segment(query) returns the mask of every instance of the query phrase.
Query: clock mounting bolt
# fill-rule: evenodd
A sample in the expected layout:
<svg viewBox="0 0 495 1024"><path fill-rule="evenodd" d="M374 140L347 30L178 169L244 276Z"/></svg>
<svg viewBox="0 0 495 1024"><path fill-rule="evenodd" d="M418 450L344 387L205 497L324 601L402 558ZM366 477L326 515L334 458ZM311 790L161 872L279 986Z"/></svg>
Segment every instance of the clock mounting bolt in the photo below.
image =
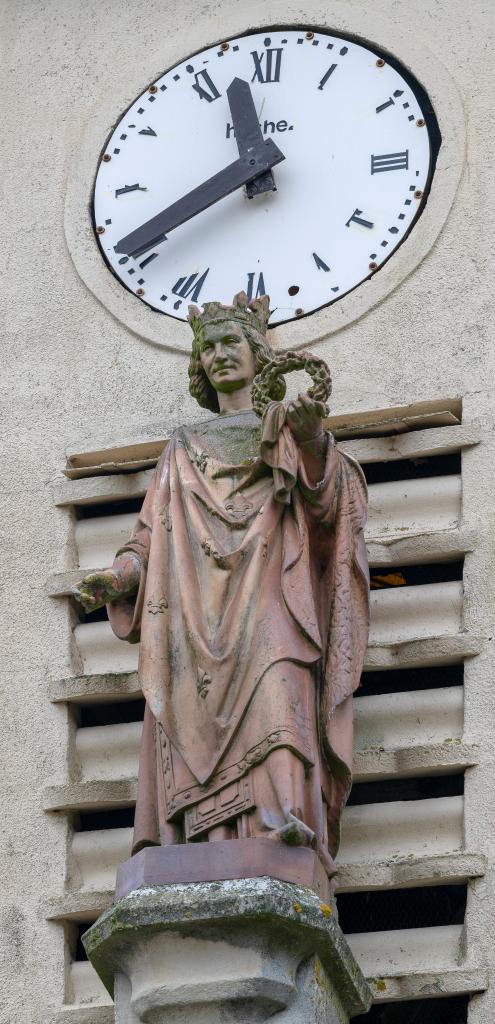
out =
<svg viewBox="0 0 495 1024"><path fill-rule="evenodd" d="M306 39L308 40L312 40L314 37L314 32L310 31L306 32Z"/></svg>
<svg viewBox="0 0 495 1024"><path fill-rule="evenodd" d="M421 199L423 196L423 191L418 189L414 193L414 198L417 199Z"/></svg>
<svg viewBox="0 0 495 1024"><path fill-rule="evenodd" d="M96 227L96 232L98 235L102 235L105 231L105 227L101 225L100 225Z"/></svg>
<svg viewBox="0 0 495 1024"><path fill-rule="evenodd" d="M296 308L295 313L296 316L302 316L304 313L304 309L299 307L300 308Z"/></svg>
<svg viewBox="0 0 495 1024"><path fill-rule="evenodd" d="M145 294L145 293L144 289L140 287L136 290L136 294L141 297Z"/></svg>
<svg viewBox="0 0 495 1024"><path fill-rule="evenodd" d="M423 118L420 118L416 120L416 125L419 127L424 127L426 122L425 121Z"/></svg>
<svg viewBox="0 0 495 1024"><path fill-rule="evenodd" d="M110 162L111 160L111 155L107 153L105 154L104 154L102 159L104 163L105 162Z"/></svg>
<svg viewBox="0 0 495 1024"><path fill-rule="evenodd" d="M158 90L158 88L155 84L151 84L153 85L150 85L148 91L152 94L156 94Z"/></svg>
<svg viewBox="0 0 495 1024"><path fill-rule="evenodd" d="M221 43L220 49L224 52L228 51L230 47L230 44L226 41Z"/></svg>
<svg viewBox="0 0 495 1024"><path fill-rule="evenodd" d="M384 67L385 65L385 60L382 58L378 58L376 61L376 66L380 68Z"/></svg>
<svg viewBox="0 0 495 1024"><path fill-rule="evenodd" d="M371 271L375 271L378 267L378 265L375 261L371 261L369 264L369 268Z"/></svg>

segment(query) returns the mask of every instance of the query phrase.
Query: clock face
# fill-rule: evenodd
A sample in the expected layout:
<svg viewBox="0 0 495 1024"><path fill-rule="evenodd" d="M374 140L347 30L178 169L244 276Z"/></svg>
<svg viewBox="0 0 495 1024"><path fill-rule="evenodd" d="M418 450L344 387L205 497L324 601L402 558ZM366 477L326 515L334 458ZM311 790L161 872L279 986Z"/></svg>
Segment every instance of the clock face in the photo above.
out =
<svg viewBox="0 0 495 1024"><path fill-rule="evenodd" d="M185 321L188 303L218 300L228 303L243 288L251 298L267 293L271 296L271 327L335 302L381 267L403 240L420 211L429 182L432 151L424 114L415 92L399 72L376 53L358 43L319 32L290 29L252 33L194 54L166 73L132 104L109 137L97 172L94 195L94 220L99 244L112 271L137 298L165 314ZM249 199L244 184L198 212L198 187L247 154L242 125L229 103L235 78L247 83L237 111L252 102L260 140L272 140L285 159L269 170L267 190ZM155 242L149 230L145 249L134 257L119 242L190 193L194 195L180 207L194 214L166 232L166 238Z"/></svg>

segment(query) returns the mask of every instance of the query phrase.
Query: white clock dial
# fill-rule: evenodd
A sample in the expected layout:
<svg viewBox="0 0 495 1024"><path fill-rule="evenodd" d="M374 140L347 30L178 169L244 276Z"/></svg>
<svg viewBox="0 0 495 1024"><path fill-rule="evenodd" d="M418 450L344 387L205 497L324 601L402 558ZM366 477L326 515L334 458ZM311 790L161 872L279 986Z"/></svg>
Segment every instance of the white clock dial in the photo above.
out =
<svg viewBox="0 0 495 1024"><path fill-rule="evenodd" d="M167 72L132 104L109 137L97 172L94 196L94 221L99 243L112 272L142 301L170 317L186 320L188 302L229 301L242 288L252 297L268 292L273 310L271 326L335 302L381 267L408 233L423 204L432 166L431 146L425 112L411 86L391 64L361 44L319 32L287 29L246 35L198 53ZM243 186L167 233L167 238L135 258L114 249L126 236L240 157L226 91L236 77L249 83L263 137L274 141L286 159L272 170L277 189L249 199Z"/></svg>

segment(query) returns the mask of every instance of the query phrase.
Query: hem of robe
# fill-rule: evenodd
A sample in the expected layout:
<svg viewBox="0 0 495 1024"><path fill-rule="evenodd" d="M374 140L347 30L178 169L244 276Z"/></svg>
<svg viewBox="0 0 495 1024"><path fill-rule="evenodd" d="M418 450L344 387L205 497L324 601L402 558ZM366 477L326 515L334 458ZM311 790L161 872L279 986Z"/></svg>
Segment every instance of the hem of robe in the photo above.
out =
<svg viewBox="0 0 495 1024"><path fill-rule="evenodd" d="M195 799L183 800L182 805L167 809L165 767L167 754L158 738L159 733L164 735L163 727L157 721L146 703L139 769L139 779L132 852L133 857L143 847L185 843L184 827L181 819L188 811L232 786L233 778L222 779L225 769L220 771L215 783L208 792L198 792ZM352 780L351 769L326 743L324 752L319 746L318 753L321 790L328 809L328 848L331 856L336 857L340 838L340 816L350 791ZM234 782L247 777L252 768L263 763L271 752L277 748L286 747L310 769L314 763L314 755L287 741L288 730L281 730L278 739L270 742L271 735L246 754L258 754L251 759L246 755L242 771L236 772ZM226 823L247 810L247 806L236 811L229 805L225 810L225 815L214 822L215 826Z"/></svg>

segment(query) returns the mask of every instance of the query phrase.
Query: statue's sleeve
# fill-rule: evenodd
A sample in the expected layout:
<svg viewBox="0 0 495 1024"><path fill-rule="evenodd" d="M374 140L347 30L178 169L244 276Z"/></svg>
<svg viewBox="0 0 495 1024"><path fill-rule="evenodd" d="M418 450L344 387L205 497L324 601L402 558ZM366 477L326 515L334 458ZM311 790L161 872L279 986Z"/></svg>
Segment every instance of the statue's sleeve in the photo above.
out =
<svg viewBox="0 0 495 1024"><path fill-rule="evenodd" d="M141 618L146 584L148 563L154 518L157 513L166 514L169 501L168 482L170 455L170 444L159 461L147 492L140 512L129 540L117 552L112 568L117 569L122 568L131 557L139 559L140 579L137 593L132 597L114 601L107 605L108 617L113 631L119 639L126 640L131 643L137 643L140 639Z"/></svg>
<svg viewBox="0 0 495 1024"><path fill-rule="evenodd" d="M321 479L313 485L308 475L301 450L299 447L298 467L297 478L299 490L304 500L307 515L309 519L322 524L331 525L335 519L337 508L337 504L341 481L341 457L336 447L333 435L325 431L327 444L323 462ZM361 472L356 464L357 473Z"/></svg>
<svg viewBox="0 0 495 1024"><path fill-rule="evenodd" d="M359 682L367 642L369 619L369 573L364 535L367 513L367 488L363 472L357 462L337 449L333 437L329 433L325 469L321 482L311 486L301 460L298 475L299 488L304 500L306 516L312 539L312 550L317 560L322 590L319 596L323 631L326 636L327 719L331 717L336 707L355 690Z"/></svg>
<svg viewBox="0 0 495 1024"><path fill-rule="evenodd" d="M367 487L361 468L354 460L338 450L332 437L328 444L325 470L322 480L313 487L308 480L303 466L299 466L298 485L304 500L306 520L311 537L311 548L316 566L314 577L317 581L321 633L324 640L319 691L320 736L330 770L330 781L326 797L329 813L329 849L334 857L338 848L340 818L351 784L352 748L352 695L359 683L366 651L369 625L369 574L364 536L367 507Z"/></svg>

